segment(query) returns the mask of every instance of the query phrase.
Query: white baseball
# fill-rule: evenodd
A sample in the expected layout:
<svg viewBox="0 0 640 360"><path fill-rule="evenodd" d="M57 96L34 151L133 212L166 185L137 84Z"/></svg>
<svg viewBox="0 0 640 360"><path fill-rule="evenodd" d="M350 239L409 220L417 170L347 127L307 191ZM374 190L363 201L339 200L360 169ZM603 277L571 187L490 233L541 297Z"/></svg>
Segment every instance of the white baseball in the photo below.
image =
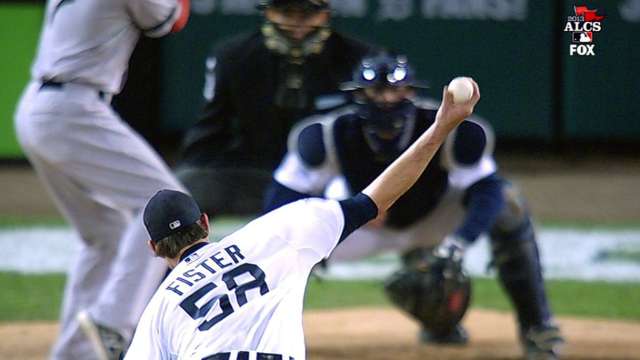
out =
<svg viewBox="0 0 640 360"><path fill-rule="evenodd" d="M454 103L462 103L466 102L470 100L473 94L474 89L470 78L466 77L456 77L448 84L447 90L453 95L453 99Z"/></svg>

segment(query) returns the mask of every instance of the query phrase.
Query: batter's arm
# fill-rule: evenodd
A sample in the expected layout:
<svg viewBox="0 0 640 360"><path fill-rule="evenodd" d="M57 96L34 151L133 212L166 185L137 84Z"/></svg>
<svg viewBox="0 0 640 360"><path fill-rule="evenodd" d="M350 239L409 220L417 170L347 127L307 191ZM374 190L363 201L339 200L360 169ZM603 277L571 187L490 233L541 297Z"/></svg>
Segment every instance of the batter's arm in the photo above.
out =
<svg viewBox="0 0 640 360"><path fill-rule="evenodd" d="M188 20L190 11L190 0L129 0L125 2L127 7L127 11L132 20L145 36L152 37L160 37L165 35L170 32L176 32L182 29L186 24Z"/></svg>
<svg viewBox="0 0 640 360"><path fill-rule="evenodd" d="M179 14L177 18L170 31L173 33L181 31L186 25L188 21L190 13L190 0L178 0L179 6Z"/></svg>
<svg viewBox="0 0 640 360"><path fill-rule="evenodd" d="M438 110L434 124L424 133L397 159L379 176L369 185L362 192L374 202L378 209L379 214L383 213L391 207L399 197L403 195L417 180L429 163L450 132L467 117L472 114L474 107L480 99L479 86L473 81L474 90L472 98L466 102L458 104L453 103L453 97L447 90L446 85L443 90L443 100Z"/></svg>

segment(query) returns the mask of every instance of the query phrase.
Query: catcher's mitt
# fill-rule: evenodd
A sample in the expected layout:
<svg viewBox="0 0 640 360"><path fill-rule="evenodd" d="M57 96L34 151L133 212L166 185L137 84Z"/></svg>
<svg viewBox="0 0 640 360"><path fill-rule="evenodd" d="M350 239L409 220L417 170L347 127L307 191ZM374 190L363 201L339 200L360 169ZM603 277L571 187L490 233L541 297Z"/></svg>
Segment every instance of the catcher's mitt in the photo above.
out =
<svg viewBox="0 0 640 360"><path fill-rule="evenodd" d="M404 256L405 267L391 275L385 284L385 290L388 297L395 304L418 320L421 324L435 336L450 334L466 312L470 301L471 289L470 279L463 270L461 262L448 257L437 257L428 249L417 249Z"/></svg>

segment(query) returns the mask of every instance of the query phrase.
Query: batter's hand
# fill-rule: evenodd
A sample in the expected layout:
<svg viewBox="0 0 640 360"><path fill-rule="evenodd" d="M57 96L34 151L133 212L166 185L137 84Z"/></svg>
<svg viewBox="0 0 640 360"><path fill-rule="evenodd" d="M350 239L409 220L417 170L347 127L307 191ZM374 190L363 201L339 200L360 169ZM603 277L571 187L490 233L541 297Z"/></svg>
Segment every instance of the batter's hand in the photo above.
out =
<svg viewBox="0 0 640 360"><path fill-rule="evenodd" d="M478 85L473 79L470 79L473 85L473 95L469 100L463 103L454 103L452 94L447 89L446 85L443 90L442 102L438 110L436 117L436 123L444 127L449 130L451 130L461 123L465 119L473 113L474 107L478 102L480 98L480 93Z"/></svg>

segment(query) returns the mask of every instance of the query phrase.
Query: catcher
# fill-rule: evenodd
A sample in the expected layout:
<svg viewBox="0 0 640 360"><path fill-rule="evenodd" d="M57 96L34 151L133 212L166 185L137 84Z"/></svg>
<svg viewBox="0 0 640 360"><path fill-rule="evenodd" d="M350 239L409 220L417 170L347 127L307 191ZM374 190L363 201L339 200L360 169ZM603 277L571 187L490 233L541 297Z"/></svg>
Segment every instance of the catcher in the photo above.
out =
<svg viewBox="0 0 640 360"><path fill-rule="evenodd" d="M374 223L353 233L357 240L347 241L332 254L332 259L355 259L390 249L402 251L404 267L387 281L386 290L393 301L416 318L422 324L421 339L426 342L465 344L469 337L459 322L467 308L470 295L469 280L462 270L461 262L466 249L483 233L489 233L493 250L493 263L497 268L500 281L514 305L517 314L520 338L527 358L557 359L558 347L563 341L548 305L532 220L522 197L514 187L497 173L497 166L492 154L494 142L491 129L484 122L467 119L452 133L414 186ZM354 73L352 82L343 85L343 89L354 93L355 103L329 113L311 117L292 130L289 141L289 151L276 171L266 197L265 209L270 210L299 199L314 196L324 196L338 199L358 193L434 122L436 111L414 101L415 89L423 86L415 78L413 70L405 57L379 54L364 59Z"/></svg>

